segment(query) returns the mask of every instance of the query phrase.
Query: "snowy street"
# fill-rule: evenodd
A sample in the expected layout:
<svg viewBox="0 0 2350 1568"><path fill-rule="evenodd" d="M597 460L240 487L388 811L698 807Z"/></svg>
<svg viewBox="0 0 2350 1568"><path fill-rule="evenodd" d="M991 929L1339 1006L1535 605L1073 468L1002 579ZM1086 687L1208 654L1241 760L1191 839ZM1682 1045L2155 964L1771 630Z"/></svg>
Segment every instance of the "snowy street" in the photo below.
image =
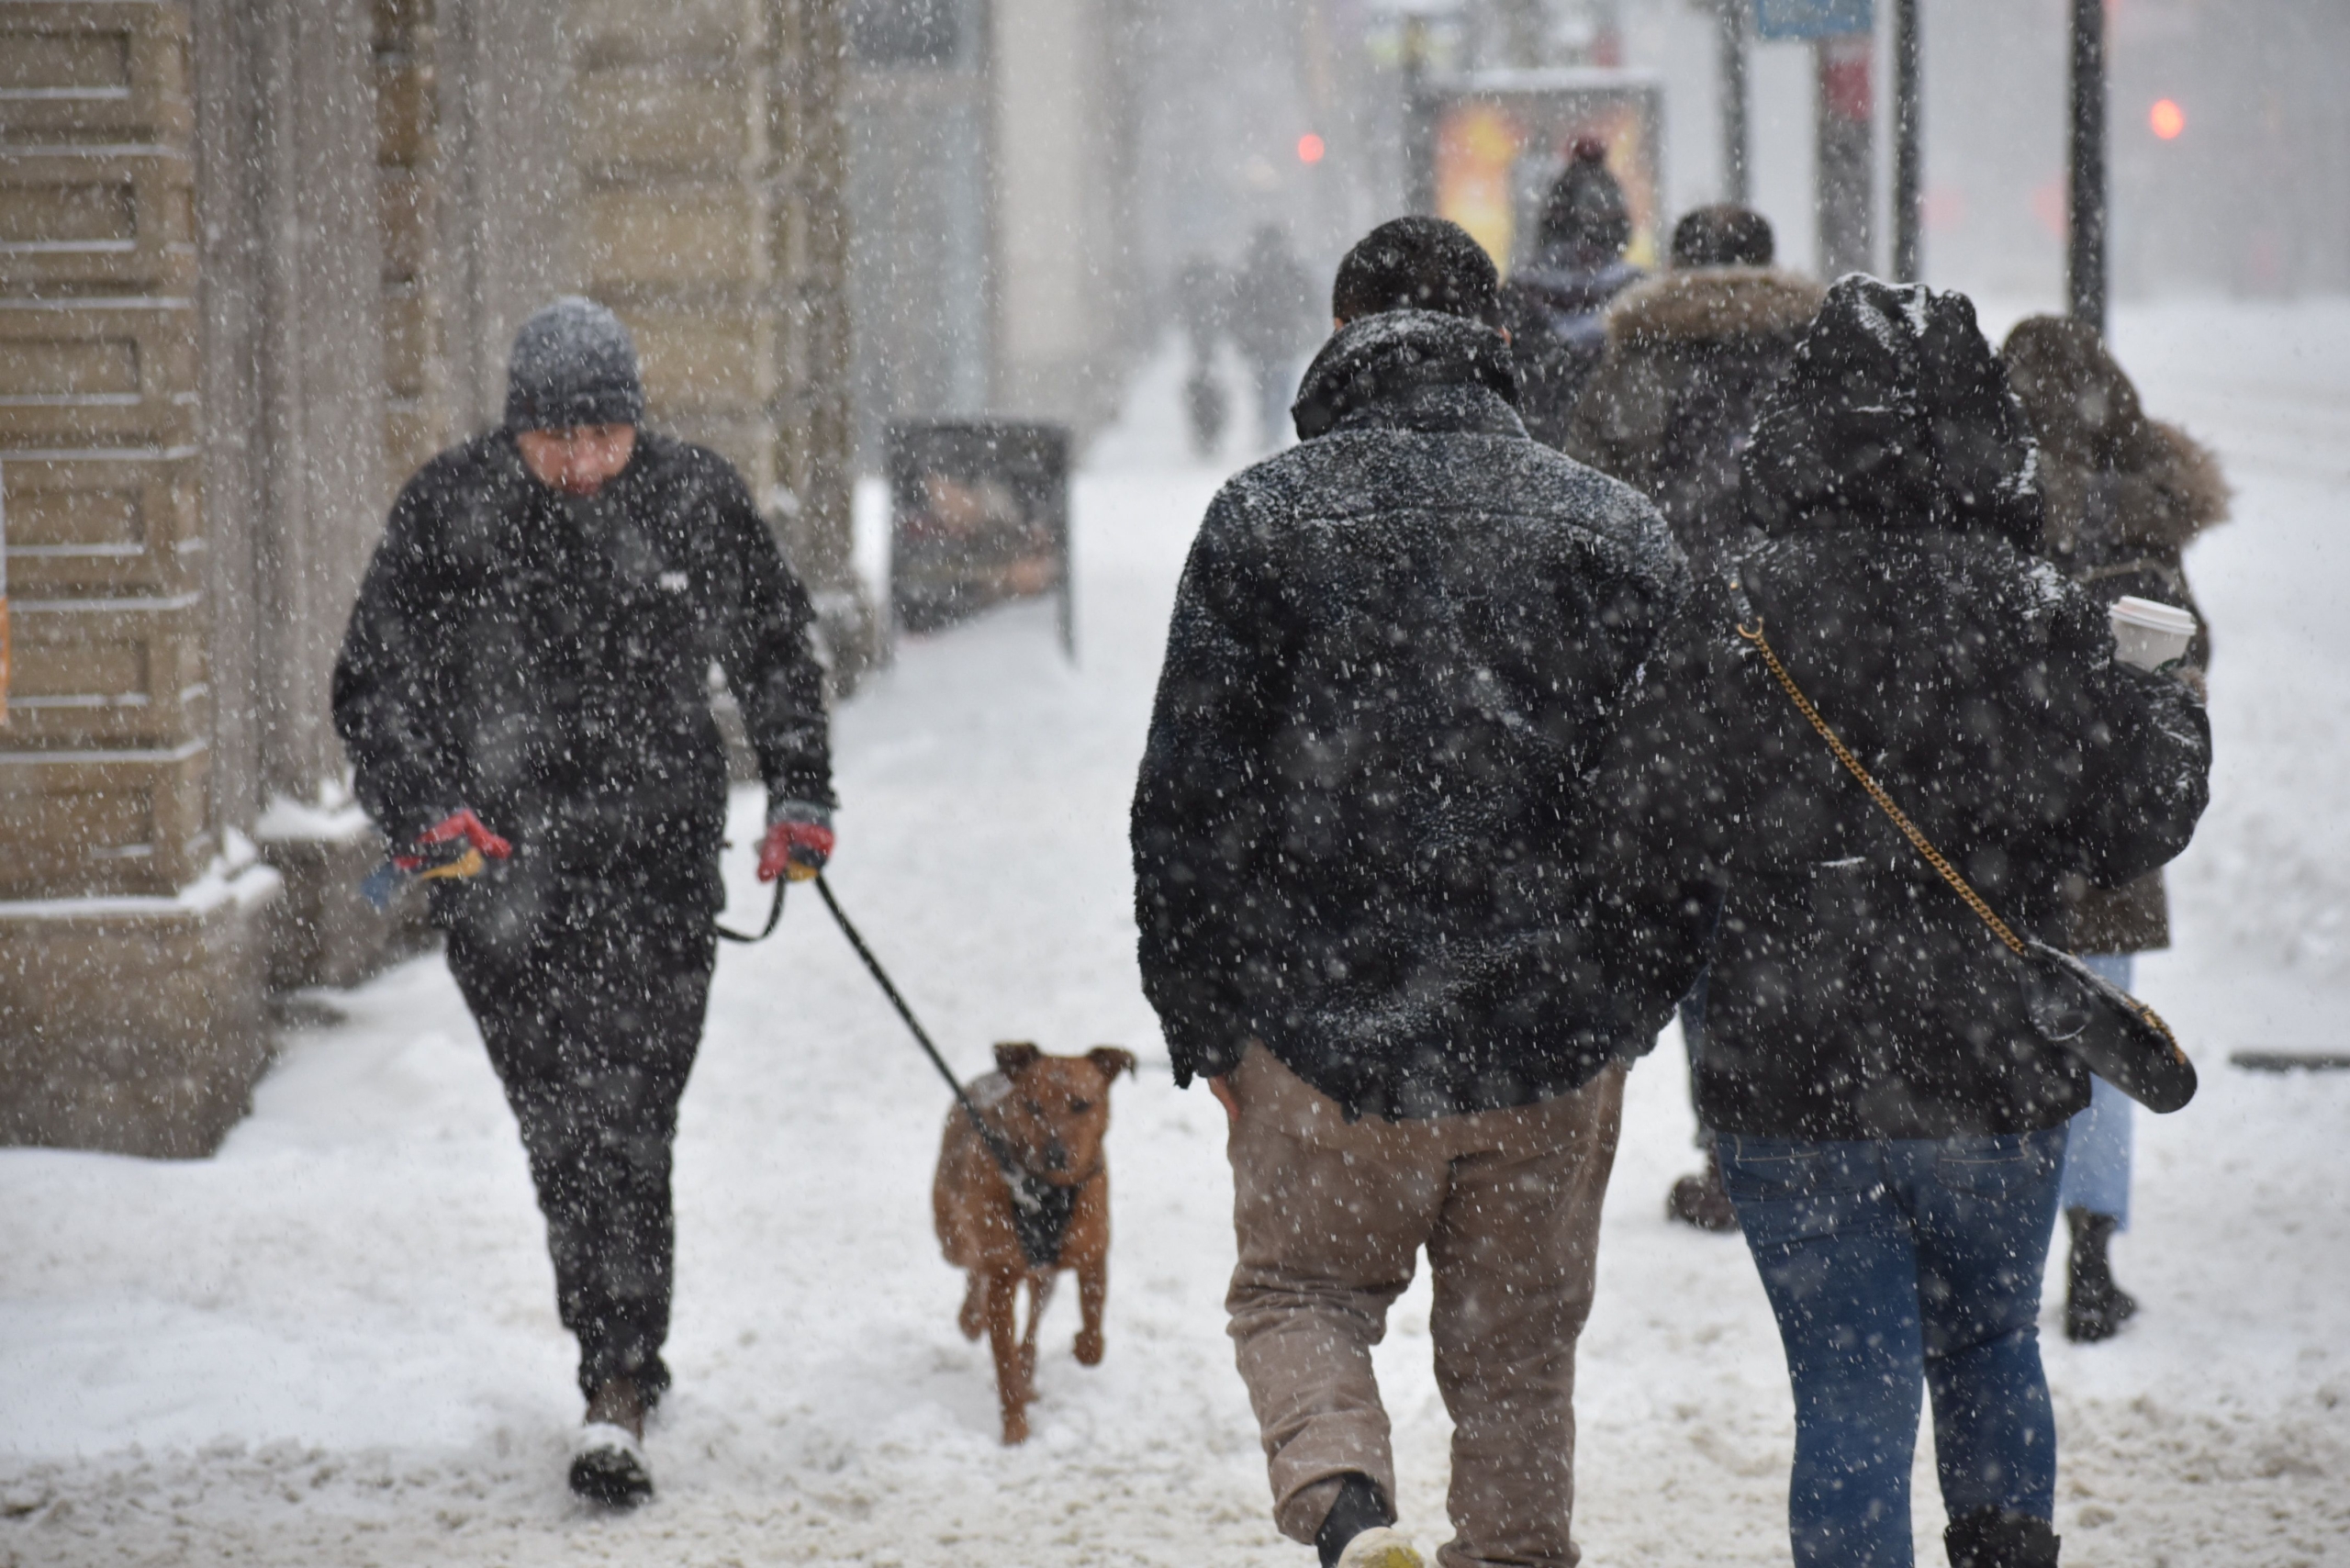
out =
<svg viewBox="0 0 2350 1568"><path fill-rule="evenodd" d="M842 841L831 882L959 1071L985 1071L991 1041L1030 1038L1057 1054L1124 1044L1145 1064L1112 1092L1114 1226L1105 1364L1074 1363L1075 1288L1065 1283L1046 1323L1031 1443L1000 1448L989 1357L955 1330L963 1285L931 1236L930 1179L948 1097L811 893L798 894L774 941L723 952L677 1146L678 1278L669 1396L647 1438L659 1498L631 1517L589 1511L563 1484L579 1407L521 1147L470 1020L439 957L418 958L352 993L320 992L217 1159L180 1164L17 1148L0 1158L0 1564L1154 1564L1307 1565L1270 1525L1262 1460L1220 1305L1233 1255L1220 1110L1203 1092L1176 1092L1135 969L1125 819L1175 582L1192 532L1225 472L1182 454L1172 355L1141 380L1075 487L1079 665L1063 662L1043 604L901 645L897 662L835 714ZM2175 1118L2139 1117L2136 1212L2115 1268L2144 1309L2114 1342L2077 1347L2062 1338L2062 1239L2042 1325L2062 1445L2057 1524L2068 1564L2273 1568L2350 1561L2350 1072L2264 1076L2227 1066L2233 1050L2350 1050L2350 301L2123 308L2113 338L2150 410L2214 444L2236 488L2235 517L2188 557L2213 635L2214 805L2171 881L2178 948L2141 962L2139 984L2198 1057L2202 1095ZM1679 1040L1669 1035L1632 1075L1580 1377L1576 1529L1590 1563L1784 1564L1792 1410L1776 1332L1742 1244L1666 1222L1665 1190L1696 1161ZM1396 1428L1404 1527L1428 1547L1442 1540L1447 1423L1429 1369L1425 1283L1399 1303L1379 1367ZM733 924L765 914L750 866L761 801L736 794ZM1914 1499L1919 1562L1943 1561L1930 1443L1921 1438Z"/></svg>

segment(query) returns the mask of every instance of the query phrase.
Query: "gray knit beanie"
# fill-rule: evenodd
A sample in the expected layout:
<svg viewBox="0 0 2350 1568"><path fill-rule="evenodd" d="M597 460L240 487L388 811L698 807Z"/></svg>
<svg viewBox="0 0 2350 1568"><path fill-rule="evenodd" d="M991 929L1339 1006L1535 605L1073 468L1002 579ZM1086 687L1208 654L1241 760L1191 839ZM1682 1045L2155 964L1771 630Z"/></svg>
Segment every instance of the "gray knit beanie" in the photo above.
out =
<svg viewBox="0 0 2350 1568"><path fill-rule="evenodd" d="M644 408L636 349L627 328L610 310L583 297L562 297L532 315L518 331L511 352L505 422L509 431L547 430L588 425L640 423Z"/></svg>

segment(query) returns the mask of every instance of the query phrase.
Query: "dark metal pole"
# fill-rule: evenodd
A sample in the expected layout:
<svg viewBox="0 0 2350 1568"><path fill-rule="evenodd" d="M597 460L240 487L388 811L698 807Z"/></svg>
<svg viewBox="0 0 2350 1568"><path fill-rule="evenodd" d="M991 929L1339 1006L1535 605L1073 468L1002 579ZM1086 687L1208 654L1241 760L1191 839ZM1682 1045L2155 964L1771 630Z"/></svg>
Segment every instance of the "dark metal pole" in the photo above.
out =
<svg viewBox="0 0 2350 1568"><path fill-rule="evenodd" d="M1741 205L1751 205L1749 76L1745 17L1751 0L1718 0L1717 14L1723 171L1723 200Z"/></svg>
<svg viewBox="0 0 2350 1568"><path fill-rule="evenodd" d="M2071 10L2071 120L2069 193L2068 292L2070 314L2103 333L2107 314L2107 225L2108 205L2106 143L2107 114L2104 0L2073 0Z"/></svg>
<svg viewBox="0 0 2350 1568"><path fill-rule="evenodd" d="M1892 268L1896 281L1918 281L1921 272L1922 182L1921 60L1919 0L1897 0L1894 8L1893 65L1895 79L1895 156L1893 190L1894 221Z"/></svg>

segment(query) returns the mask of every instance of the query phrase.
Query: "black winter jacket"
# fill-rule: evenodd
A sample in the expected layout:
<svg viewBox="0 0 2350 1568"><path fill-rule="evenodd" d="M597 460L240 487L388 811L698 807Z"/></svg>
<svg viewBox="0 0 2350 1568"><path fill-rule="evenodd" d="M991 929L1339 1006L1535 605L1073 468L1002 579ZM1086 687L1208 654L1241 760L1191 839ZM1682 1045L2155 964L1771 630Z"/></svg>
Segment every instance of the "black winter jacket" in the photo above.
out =
<svg viewBox="0 0 2350 1568"><path fill-rule="evenodd" d="M1584 774L1656 635L1686 592L1686 574L1654 510L1635 493L1529 440L1515 412L1509 350L1493 330L1448 315L1393 311L1355 321L1330 340L1307 374L1295 413L1303 445L1238 475L1213 502L1183 574L1131 821L1142 971L1181 1081L1230 1070L1251 1036L1349 1113L1416 1117L1520 1103L1570 1089L1651 1043L1626 1023L1609 981L1580 958L1569 825Z"/></svg>
<svg viewBox="0 0 2350 1568"><path fill-rule="evenodd" d="M1748 610L1830 725L1998 913L2019 931L2061 943L2068 883L2121 884L2183 848L2207 799L2210 737L2199 701L2177 680L2115 664L2102 605L2026 550L2040 528L2032 445L1964 297L1854 278L1838 285L1763 415L1746 465L1750 506L1770 537L1735 565L1738 588L1703 580L1659 656L1594 791L1611 826L1593 861L1616 906L1611 934L1652 933L1615 957L1649 979L1648 1015L1660 1025L1705 952L1679 947L1695 910L1718 904L1695 1089L1702 1120L1717 1132L1815 1139L1935 1137L2052 1127L2087 1103L2088 1075L2031 1030L2014 960L1846 774L1735 628Z"/></svg>
<svg viewBox="0 0 2350 1568"><path fill-rule="evenodd" d="M1807 279L1763 268L1707 267L1672 271L1644 281L1618 297L1606 313L1605 356L1583 387L1561 446L1568 454L1634 486L1656 502L1698 577L1715 576L1726 554L1750 542L1740 462L1765 397L1783 373L1826 291Z"/></svg>
<svg viewBox="0 0 2350 1568"><path fill-rule="evenodd" d="M436 456L400 492L355 604L333 683L334 719L356 769L358 797L396 845L463 805L516 845L514 859L469 884L436 883L436 910L443 918L502 890L517 894L568 879L628 886L717 909L726 787L726 755L710 710L713 663L732 684L772 799L833 803L822 672L810 649L811 607L733 466L709 450L642 431L630 465L588 503L571 501L530 476L509 433L487 434Z"/></svg>

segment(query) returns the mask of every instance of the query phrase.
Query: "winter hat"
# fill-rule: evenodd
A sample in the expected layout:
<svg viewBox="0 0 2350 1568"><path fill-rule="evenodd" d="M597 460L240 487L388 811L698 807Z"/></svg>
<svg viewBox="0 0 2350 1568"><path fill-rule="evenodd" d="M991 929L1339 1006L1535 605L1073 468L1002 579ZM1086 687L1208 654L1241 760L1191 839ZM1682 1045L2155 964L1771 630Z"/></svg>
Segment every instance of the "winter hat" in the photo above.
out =
<svg viewBox="0 0 2350 1568"><path fill-rule="evenodd" d="M1621 185L1606 166L1606 144L1595 138L1583 138L1575 142L1568 163L1549 194L1539 229L1539 246L1546 252L1568 248L1611 260L1620 256L1631 239L1630 213Z"/></svg>
<svg viewBox="0 0 2350 1568"><path fill-rule="evenodd" d="M2024 412L1964 296L1852 274L1835 284L1759 415L1742 465L1749 516L1767 532L1836 527L1988 528L2027 549L2036 549L2042 519L2036 450Z"/></svg>
<svg viewBox="0 0 2350 1568"><path fill-rule="evenodd" d="M625 325L609 309L583 297L562 297L531 316L517 333L511 352L505 422L509 430L551 430L588 425L640 423L644 409L636 347Z"/></svg>
<svg viewBox="0 0 2350 1568"><path fill-rule="evenodd" d="M1684 269L1739 266L1767 267L1774 261L1774 235L1767 218L1753 209L1732 202L1704 206L1684 214L1675 226L1670 245L1673 266Z"/></svg>
<svg viewBox="0 0 2350 1568"><path fill-rule="evenodd" d="M1414 215L1381 224L1357 243L1341 262L1333 285L1332 308L1335 318L1350 323L1371 315L1397 310L1434 311L1497 326L1499 319L1499 276L1491 257L1463 228L1444 218Z"/></svg>

